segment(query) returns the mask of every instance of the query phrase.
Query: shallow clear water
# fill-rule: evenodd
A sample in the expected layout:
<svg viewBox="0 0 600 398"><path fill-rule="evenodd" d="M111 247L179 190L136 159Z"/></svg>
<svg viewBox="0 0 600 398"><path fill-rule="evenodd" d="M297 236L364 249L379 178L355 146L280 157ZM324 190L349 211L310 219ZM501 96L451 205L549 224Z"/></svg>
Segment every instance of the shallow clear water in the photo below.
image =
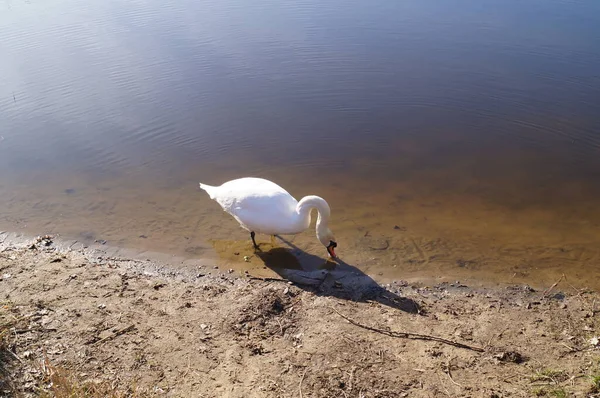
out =
<svg viewBox="0 0 600 398"><path fill-rule="evenodd" d="M387 278L431 276L509 283L550 284L564 272L573 284L600 287L600 213L596 206L600 185L600 3L592 1L392 1L240 1L144 1L10 0L0 4L0 229L57 234L84 241L107 240L109 244L209 259L234 267L262 267L256 257L247 265L239 258L252 253L247 235L196 187L198 181L215 184L246 175L266 177L279 183L297 197L316 193L330 201L340 257L365 272ZM326 255L310 231L295 238L293 243L310 254ZM315 259L297 251L301 264Z"/></svg>

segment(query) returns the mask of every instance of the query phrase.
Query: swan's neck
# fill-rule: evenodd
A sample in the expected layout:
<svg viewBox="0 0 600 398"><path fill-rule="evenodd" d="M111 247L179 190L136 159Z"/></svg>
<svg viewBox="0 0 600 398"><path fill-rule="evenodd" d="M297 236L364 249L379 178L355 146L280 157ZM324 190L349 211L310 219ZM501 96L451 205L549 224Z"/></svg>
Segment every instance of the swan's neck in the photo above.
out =
<svg viewBox="0 0 600 398"><path fill-rule="evenodd" d="M321 197L310 195L301 199L297 206L297 213L307 229L310 224L311 218L311 210L316 208L318 212L318 216L316 224L316 228L317 236L319 236L327 231L328 227L328 223L330 216L330 208L327 202Z"/></svg>

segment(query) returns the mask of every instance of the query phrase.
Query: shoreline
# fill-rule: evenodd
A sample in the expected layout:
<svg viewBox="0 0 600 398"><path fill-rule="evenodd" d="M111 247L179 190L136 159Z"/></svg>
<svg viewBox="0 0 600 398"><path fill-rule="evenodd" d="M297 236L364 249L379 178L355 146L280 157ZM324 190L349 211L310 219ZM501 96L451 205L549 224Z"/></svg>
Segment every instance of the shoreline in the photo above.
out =
<svg viewBox="0 0 600 398"><path fill-rule="evenodd" d="M238 242L234 242L235 253L229 254L227 259L207 256L193 257L186 257L175 254L112 245L101 239L93 242L87 242L66 238L62 238L60 234L38 235L0 230L0 252L5 248L25 248L41 236L51 236L53 248L62 253L76 252L86 257L89 261L101 263L112 260L128 263L132 267L154 274L182 278L190 282L197 278L198 273L211 276L225 275L244 279L251 276L261 278L283 278L300 285L321 285L328 275L333 275L335 279L351 279L352 289L374 287L389 287L400 284L409 284L422 287L444 284L451 287L468 285L470 289L501 290L517 285L531 287L537 290L545 290L552 286L552 282L508 281L486 281L473 276L464 276L460 278L437 276L431 272L424 271L420 273L412 271L404 278L393 277L380 272L375 274L368 274L357 267L349 264L339 257L334 261L307 253L310 258L308 265L302 265L291 252L301 250L285 239L281 239L283 246L272 246L267 243L260 243L266 246L266 251L249 254L252 261L255 257L257 262L244 262ZM590 290L585 286L571 286L571 290ZM232 263L230 258L239 258L238 263ZM223 244L231 243L225 240ZM282 268L279 264L286 264Z"/></svg>
<svg viewBox="0 0 600 398"><path fill-rule="evenodd" d="M341 267L344 273L320 269L318 283L313 283L313 274L295 272L277 278L254 278L221 272L208 262L173 263L127 258L123 249L100 247L79 248L46 235L32 240L17 234L0 234L0 289L2 293L3 359L1 386L6 396L37 396L47 393L57 395L56 387L68 383L75 389L94 386L101 396L136 396L269 397L310 397L551 396L596 396L594 378L600 375L600 346L594 340L600 333L600 296L595 291L575 290L563 282L543 292L519 284L505 288L487 288L448 283L432 285L404 282L381 285L365 274Z"/></svg>

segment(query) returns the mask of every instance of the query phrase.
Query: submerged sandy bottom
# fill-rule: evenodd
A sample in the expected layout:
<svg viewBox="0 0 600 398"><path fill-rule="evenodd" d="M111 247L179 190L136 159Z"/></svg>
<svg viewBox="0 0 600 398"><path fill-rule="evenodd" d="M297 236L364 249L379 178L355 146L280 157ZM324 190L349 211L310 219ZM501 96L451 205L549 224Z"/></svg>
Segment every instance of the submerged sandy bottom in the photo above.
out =
<svg viewBox="0 0 600 398"><path fill-rule="evenodd" d="M431 156L423 160L424 166L402 173L385 167L357 159L340 168L330 170L321 178L300 169L293 172L256 165L249 160L238 160L258 175L268 177L286 188L297 198L314 193L327 199L332 209L331 227L336 236L341 264L384 279L451 281L459 280L488 284L526 283L537 286L548 286L565 274L569 282L578 287L600 288L600 213L596 205L597 189L589 176L577 169L570 169L521 154L514 156L512 169L506 169L507 160L502 160L503 170L477 169L477 159L468 158L449 169L431 164ZM257 236L263 251L261 259L253 250L246 232L197 186L198 179L214 185L240 175L237 166L214 164L221 174L191 166L187 172L179 170L174 176L126 174L90 177L80 173L57 173L50 179L40 179L37 172L17 180L0 182L0 229L31 234L50 233L88 245L101 243L111 247L130 249L141 257L151 252L193 261L211 262L227 269L260 272L267 261L271 267L311 270L335 266L326 262L326 251L315 238L312 228L304 233L278 240L273 254L269 236Z"/></svg>

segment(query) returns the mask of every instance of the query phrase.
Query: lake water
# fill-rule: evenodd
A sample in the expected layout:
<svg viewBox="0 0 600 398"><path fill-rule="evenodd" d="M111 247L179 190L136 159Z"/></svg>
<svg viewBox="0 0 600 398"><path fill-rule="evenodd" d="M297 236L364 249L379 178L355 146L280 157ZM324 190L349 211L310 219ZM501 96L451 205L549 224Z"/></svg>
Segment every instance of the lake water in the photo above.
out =
<svg viewBox="0 0 600 398"><path fill-rule="evenodd" d="M328 199L333 211L332 227L339 241L338 253L345 262L382 279L429 277L548 286L564 273L574 286L600 287L600 2L543 0L417 1L215 0L170 2L155 0L0 0L0 229L37 234L52 233L86 242L107 240L107 244L192 258L208 258L225 267L263 269L255 256L246 265L240 257L253 254L248 235L196 186L199 181L215 185L242 176L261 176L277 182L298 198L313 193ZM311 231L293 238L300 265L326 254Z"/></svg>

